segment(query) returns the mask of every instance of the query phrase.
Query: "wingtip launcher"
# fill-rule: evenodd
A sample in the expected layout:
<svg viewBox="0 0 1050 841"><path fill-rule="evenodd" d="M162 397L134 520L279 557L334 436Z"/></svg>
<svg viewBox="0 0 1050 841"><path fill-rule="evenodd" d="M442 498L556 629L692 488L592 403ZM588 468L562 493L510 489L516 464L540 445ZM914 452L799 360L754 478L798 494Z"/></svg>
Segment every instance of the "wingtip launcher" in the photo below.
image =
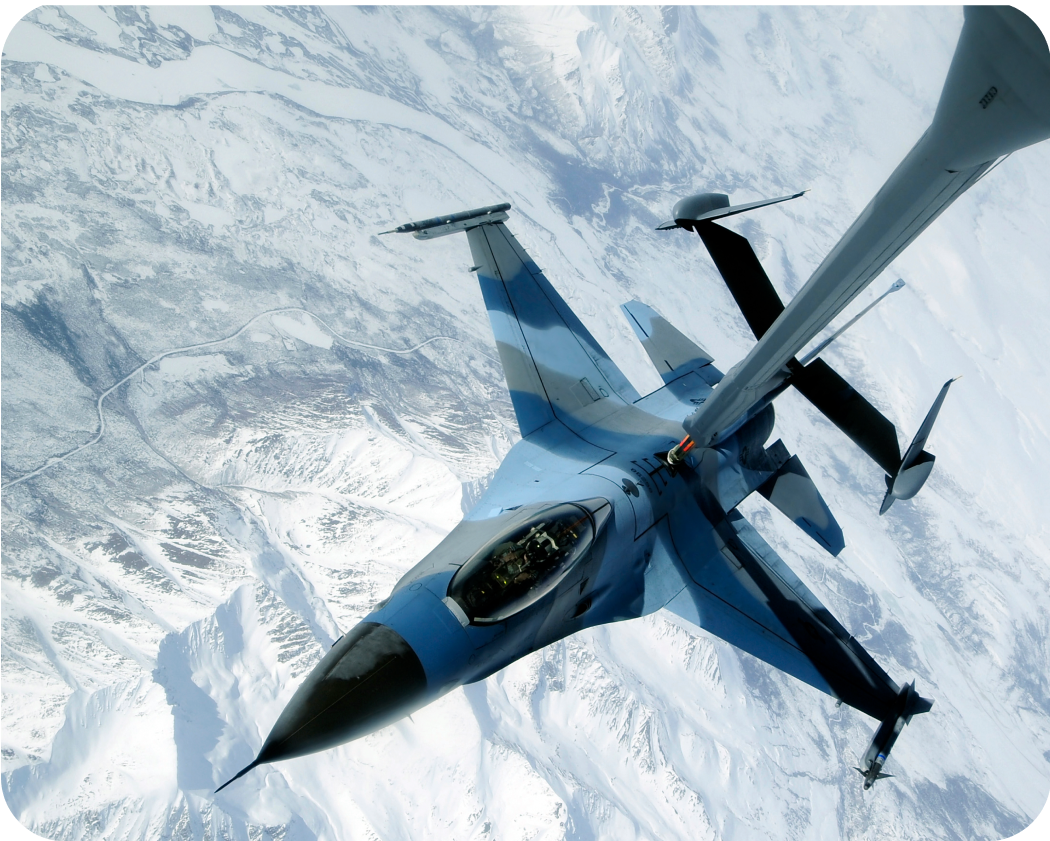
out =
<svg viewBox="0 0 1050 841"><path fill-rule="evenodd" d="M380 235L395 233L411 233L416 239L431 239L467 230L481 225L504 221L509 218L506 212L511 208L510 202L463 211L448 215L403 224L392 230L380 232Z"/></svg>
<svg viewBox="0 0 1050 841"><path fill-rule="evenodd" d="M918 695L913 681L899 689L896 703L875 733L862 760L862 767L854 767L864 778L863 789L868 791L877 780L894 776L881 771L894 745L905 726L911 722L912 716L929 712L933 706L933 701Z"/></svg>

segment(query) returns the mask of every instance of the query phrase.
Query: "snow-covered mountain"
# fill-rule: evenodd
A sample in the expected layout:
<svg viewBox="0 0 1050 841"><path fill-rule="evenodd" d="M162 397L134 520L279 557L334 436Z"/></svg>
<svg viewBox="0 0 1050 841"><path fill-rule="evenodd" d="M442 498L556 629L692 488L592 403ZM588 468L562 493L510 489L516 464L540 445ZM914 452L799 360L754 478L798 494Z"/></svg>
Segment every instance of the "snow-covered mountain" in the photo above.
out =
<svg viewBox="0 0 1050 841"><path fill-rule="evenodd" d="M17 819L43 837L621 839L1004 838L1037 816L1050 790L1050 537L1047 337L1050 333L1050 145L1018 151L968 192L850 309L854 312L899 275L909 284L832 346L828 358L905 432L914 431L942 381L959 374L930 443L938 464L923 493L878 518L883 478L876 467L794 393L778 399L777 432L803 460L845 529L848 549L833 560L759 499L743 506L757 528L898 681L912 679L937 705L905 731L886 770L896 775L865 794L853 766L875 723L666 614L589 631L542 650L372 736L328 752L258 769L216 796L212 790L250 760L302 676L470 507L516 438L516 426L463 236L427 243L375 234L405 221L510 200L512 230L642 393L660 382L617 307L633 297L653 305L729 368L754 341L697 237L653 231L679 197L706 189L729 193L735 204L811 187L805 198L728 222L749 238L783 298L794 294L930 121L963 18L957 8L156 8L42 7L18 24L3 47L2 276L3 793Z"/></svg>

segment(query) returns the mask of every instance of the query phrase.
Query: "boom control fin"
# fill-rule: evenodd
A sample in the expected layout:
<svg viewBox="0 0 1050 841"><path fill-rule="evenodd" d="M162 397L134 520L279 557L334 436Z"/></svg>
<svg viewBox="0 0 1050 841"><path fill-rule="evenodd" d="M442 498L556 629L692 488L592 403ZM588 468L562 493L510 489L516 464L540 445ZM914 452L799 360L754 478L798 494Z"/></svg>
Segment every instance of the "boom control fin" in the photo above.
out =
<svg viewBox="0 0 1050 841"><path fill-rule="evenodd" d="M959 377L955 377L944 384L911 444L905 454L897 471L892 475L886 475L887 490L880 508L880 515L885 513L897 499L909 499L915 496L921 488L932 471L935 457L923 449L951 384Z"/></svg>
<svg viewBox="0 0 1050 841"><path fill-rule="evenodd" d="M807 191L804 190L795 194L731 206L728 195L717 193L702 193L686 197L675 204L672 211L674 218L658 226L656 230L670 230L676 228L694 229L697 223L733 215L800 197Z"/></svg>
<svg viewBox="0 0 1050 841"><path fill-rule="evenodd" d="M879 512L883 515L897 499L910 499L916 495L931 473L935 457L923 449L953 379L945 383L910 446L902 459L894 425L824 361L818 358L805 367L793 361L789 367L792 371L789 382L886 472L886 491Z"/></svg>

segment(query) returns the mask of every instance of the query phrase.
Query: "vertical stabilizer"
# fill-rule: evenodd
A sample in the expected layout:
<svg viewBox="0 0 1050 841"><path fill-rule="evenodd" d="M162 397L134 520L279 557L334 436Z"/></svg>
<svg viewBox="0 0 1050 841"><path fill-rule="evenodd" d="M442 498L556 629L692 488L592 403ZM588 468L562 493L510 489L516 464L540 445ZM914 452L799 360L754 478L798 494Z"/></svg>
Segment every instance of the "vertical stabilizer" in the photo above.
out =
<svg viewBox="0 0 1050 841"><path fill-rule="evenodd" d="M679 331L657 312L643 303L632 301L621 305L621 310L666 385L695 369L710 386L721 380L721 373L711 365L713 358L702 348Z"/></svg>

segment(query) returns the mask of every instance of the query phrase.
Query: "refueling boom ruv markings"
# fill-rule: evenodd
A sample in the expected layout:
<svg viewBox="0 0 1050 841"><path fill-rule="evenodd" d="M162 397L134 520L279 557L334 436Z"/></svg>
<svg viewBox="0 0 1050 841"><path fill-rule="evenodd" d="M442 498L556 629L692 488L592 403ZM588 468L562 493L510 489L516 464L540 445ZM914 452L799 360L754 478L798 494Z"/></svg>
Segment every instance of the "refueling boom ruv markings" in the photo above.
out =
<svg viewBox="0 0 1050 841"><path fill-rule="evenodd" d="M911 445L901 454L894 425L818 356L825 343L800 361L795 356L943 210L1006 154L1050 136L1050 53L1036 25L1012 7L969 8L933 123L798 294L784 306L746 239L714 223L720 218L796 198L802 193L733 206L726 195L706 193L681 200L662 230L685 228L698 233L757 338L754 349L724 376L709 354L640 301L623 305L624 313L665 383L657 392L638 394L509 231L507 203L401 225L393 231L427 239L465 231L522 436L473 510L355 627L335 644L291 698L253 761L234 780L261 764L319 751L375 731L461 685L483 679L525 654L589 626L633 618L664 608L881 722L858 768L867 789L879 778L892 748L910 718L933 707L910 683L898 686L738 512L738 504L756 490L833 556L846 545L841 529L798 457L780 440L767 445L774 424L773 400L791 385L803 394L887 472L882 511L918 492L934 465L926 441L952 381L945 383Z"/></svg>

